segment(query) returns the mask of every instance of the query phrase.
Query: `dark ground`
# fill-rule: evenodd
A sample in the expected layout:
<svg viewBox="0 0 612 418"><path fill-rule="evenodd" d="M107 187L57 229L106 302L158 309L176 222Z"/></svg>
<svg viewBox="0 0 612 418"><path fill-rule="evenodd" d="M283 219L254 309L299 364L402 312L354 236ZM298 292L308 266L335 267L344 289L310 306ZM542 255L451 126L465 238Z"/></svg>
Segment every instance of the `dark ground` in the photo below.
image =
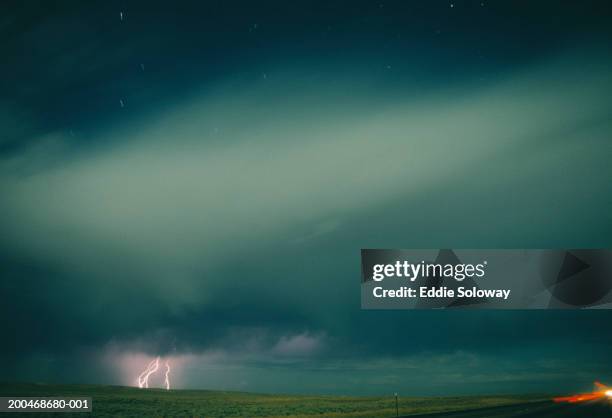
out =
<svg viewBox="0 0 612 418"><path fill-rule="evenodd" d="M547 418L558 417L562 418L566 417L571 418L595 418L612 417L612 400L603 399L596 401L572 404L564 403L557 404L550 401L535 402L523 404L474 409L469 411L452 412L428 414L408 415L405 417L416 418L510 418L514 417L529 418Z"/></svg>
<svg viewBox="0 0 612 418"><path fill-rule="evenodd" d="M141 389L130 387L95 385L0 384L0 396L29 397L91 397L93 413L70 413L52 414L48 413L44 416L75 417L131 417L170 416L220 417L333 418L393 418L397 417L395 400L392 395L374 397L265 394L200 390L183 390ZM512 414L526 410L533 411L550 411L550 395L496 395L492 396L447 396L433 397L399 396L398 408L400 416L423 416L478 417L517 416ZM43 416L34 413L1 414L0 418L8 416ZM460 414L452 411L467 411Z"/></svg>

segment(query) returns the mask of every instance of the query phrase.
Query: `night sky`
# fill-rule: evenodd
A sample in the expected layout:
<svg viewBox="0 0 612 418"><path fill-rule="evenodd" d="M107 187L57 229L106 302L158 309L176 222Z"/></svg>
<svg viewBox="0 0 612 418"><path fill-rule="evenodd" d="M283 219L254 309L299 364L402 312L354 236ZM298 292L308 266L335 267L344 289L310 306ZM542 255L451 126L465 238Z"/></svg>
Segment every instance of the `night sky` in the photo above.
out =
<svg viewBox="0 0 612 418"><path fill-rule="evenodd" d="M0 273L1 381L134 384L137 373L157 354L170 358L175 387L265 392L428 395L589 390L594 379L612 383L612 311L360 311L360 248L612 248L612 47L612 9L604 2L515 1L123 2L3 1L0 10Z"/></svg>

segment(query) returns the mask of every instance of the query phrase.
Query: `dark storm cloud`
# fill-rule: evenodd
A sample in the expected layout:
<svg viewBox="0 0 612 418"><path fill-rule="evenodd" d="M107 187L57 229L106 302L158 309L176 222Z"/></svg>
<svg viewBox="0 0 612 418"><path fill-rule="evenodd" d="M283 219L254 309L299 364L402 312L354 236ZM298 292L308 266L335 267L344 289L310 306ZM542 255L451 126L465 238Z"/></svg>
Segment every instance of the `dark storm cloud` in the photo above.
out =
<svg viewBox="0 0 612 418"><path fill-rule="evenodd" d="M414 389L419 383L402 372L427 373L445 390L463 393L444 381L471 380L473 391L510 390L531 381L534 389L571 375L587 381L591 372L609 373L610 312L363 312L359 310L359 248L394 247L609 247L612 225L606 188L610 174L610 64L604 6L510 3L480 6L480 2L411 4L375 3L289 7L271 3L239 9L186 3L177 5L128 3L119 5L15 6L1 21L4 56L11 57L4 71L0 118L4 122L0 166L2 267L0 322L9 342L0 348L11 363L6 379L118 382L127 383L149 355L168 354L185 366L183 385L249 390L378 393L393 386ZM287 389L287 377L299 382Z"/></svg>
<svg viewBox="0 0 612 418"><path fill-rule="evenodd" d="M75 1L66 1L50 4L44 1L4 2L1 21L3 62L1 86L10 114L31 116L24 124L35 133L70 129L85 134L105 124L123 120L125 115L117 105L122 98L129 105L131 118L146 109L168 106L176 98L190 92L194 85L214 83L228 73L239 74L246 79L259 78L277 63L317 63L310 75L316 78L330 65L347 63L359 67L392 83L401 82L409 64L411 77L417 77L420 84L446 83L476 76L488 77L558 51L570 44L580 46L592 39L608 37L608 2L589 2L578 5L549 1L537 2L484 2L455 2L452 9L447 1L417 2L259 2L231 3L182 1L174 7L165 2L113 1L91 4ZM9 150L28 143L28 134L3 134L2 148Z"/></svg>

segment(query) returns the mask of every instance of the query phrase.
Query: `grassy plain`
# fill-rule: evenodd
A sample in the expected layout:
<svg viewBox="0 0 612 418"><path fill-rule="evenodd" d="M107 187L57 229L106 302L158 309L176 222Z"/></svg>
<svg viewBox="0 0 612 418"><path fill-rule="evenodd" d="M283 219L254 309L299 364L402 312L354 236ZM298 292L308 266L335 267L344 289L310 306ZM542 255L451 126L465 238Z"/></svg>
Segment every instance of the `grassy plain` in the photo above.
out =
<svg viewBox="0 0 612 418"><path fill-rule="evenodd" d="M278 395L200 390L175 390L149 389L143 390L129 387L90 385L4 384L0 384L0 396L84 396L93 398L93 413L65 414L56 414L61 417L76 416L114 417L185 416L210 417L247 417L340 418L356 417L363 418L383 418L396 416L394 397L315 396L301 395ZM399 397L399 416L448 411L453 411L542 400L542 396L471 396L467 397Z"/></svg>

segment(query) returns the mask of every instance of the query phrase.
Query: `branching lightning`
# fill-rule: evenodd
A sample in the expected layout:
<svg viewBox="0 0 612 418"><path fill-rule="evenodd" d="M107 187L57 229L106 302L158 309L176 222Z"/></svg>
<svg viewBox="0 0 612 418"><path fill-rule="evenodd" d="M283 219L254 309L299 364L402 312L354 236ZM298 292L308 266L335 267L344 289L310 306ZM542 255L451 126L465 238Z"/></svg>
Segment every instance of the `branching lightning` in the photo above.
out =
<svg viewBox="0 0 612 418"><path fill-rule="evenodd" d="M149 388L149 378L152 374L156 373L159 369L160 361L160 357L156 357L155 359L151 361L143 372L139 375L137 379L139 388ZM171 369L168 359L165 362L166 369L165 372L165 378L164 383L166 390L170 390L170 381L169 377Z"/></svg>
<svg viewBox="0 0 612 418"><path fill-rule="evenodd" d="M139 388L148 388L148 382L149 376L157 371L159 367L159 362L160 358L158 357L149 363L147 367L138 377L138 384Z"/></svg>

